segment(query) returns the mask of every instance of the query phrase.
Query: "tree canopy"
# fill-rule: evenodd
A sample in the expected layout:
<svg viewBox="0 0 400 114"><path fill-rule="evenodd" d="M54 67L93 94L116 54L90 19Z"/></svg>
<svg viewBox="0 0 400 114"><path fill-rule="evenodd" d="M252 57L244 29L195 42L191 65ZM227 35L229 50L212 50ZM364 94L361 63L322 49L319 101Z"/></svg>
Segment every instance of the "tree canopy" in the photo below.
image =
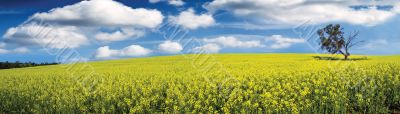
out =
<svg viewBox="0 0 400 114"><path fill-rule="evenodd" d="M327 51L328 53L335 54L342 54L345 58L346 61L350 55L351 55L349 51L353 46L357 45L364 41L356 41L358 37L359 32L357 31L350 33L348 37L345 37L344 34L343 29L340 24L334 24L336 25L330 24L325 27L321 29L318 30L317 33L319 36L319 44L321 49Z"/></svg>

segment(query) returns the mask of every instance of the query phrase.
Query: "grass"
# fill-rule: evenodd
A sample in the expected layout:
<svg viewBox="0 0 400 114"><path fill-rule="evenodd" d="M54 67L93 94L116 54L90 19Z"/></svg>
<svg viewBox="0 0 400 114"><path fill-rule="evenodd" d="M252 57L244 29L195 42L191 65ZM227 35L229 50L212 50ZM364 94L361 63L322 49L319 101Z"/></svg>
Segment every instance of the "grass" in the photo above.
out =
<svg viewBox="0 0 400 114"><path fill-rule="evenodd" d="M71 64L14 69L0 70L0 113L125 113L161 113L165 112L172 113L234 113L387 113L398 110L400 106L400 56L370 56L366 59L360 60L363 56L352 56L353 61L337 61L319 59L314 57L330 57L311 54L214 54L212 55L185 55L127 59Z"/></svg>

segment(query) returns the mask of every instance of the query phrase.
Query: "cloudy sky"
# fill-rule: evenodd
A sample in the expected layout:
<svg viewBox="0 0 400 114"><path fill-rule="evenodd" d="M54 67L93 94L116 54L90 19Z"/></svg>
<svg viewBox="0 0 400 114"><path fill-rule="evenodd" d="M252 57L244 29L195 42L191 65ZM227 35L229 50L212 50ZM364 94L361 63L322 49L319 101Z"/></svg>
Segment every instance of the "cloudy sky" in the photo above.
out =
<svg viewBox="0 0 400 114"><path fill-rule="evenodd" d="M195 53L314 53L321 52L316 45L316 30L330 23L340 24L344 27L345 35L355 31L360 31L359 39L367 41L351 51L357 54L379 55L400 54L400 2L395 0L265 0L206 0L199 2L192 0L94 0L87 1L73 0L12 0L0 2L0 14L1 18L0 31L0 61L31 61L40 62L47 61L51 62L58 61L62 58L85 60L102 60L135 57L141 57Z"/></svg>

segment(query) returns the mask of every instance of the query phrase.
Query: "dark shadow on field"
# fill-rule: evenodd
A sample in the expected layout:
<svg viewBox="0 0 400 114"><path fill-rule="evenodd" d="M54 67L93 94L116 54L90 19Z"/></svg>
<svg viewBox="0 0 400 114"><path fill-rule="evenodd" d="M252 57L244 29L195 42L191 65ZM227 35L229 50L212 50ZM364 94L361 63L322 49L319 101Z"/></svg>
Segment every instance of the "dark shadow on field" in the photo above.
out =
<svg viewBox="0 0 400 114"><path fill-rule="evenodd" d="M314 59L321 60L336 60L351 61L355 61L364 60L368 60L368 58L367 57L353 58L349 58L346 60L343 58L334 57L322 56L313 56Z"/></svg>

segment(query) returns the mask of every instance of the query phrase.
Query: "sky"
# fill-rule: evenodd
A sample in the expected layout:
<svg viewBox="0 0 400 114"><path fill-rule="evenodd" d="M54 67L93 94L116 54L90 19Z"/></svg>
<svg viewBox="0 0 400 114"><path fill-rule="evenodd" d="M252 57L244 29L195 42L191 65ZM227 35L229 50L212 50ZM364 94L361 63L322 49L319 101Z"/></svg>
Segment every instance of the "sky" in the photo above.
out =
<svg viewBox="0 0 400 114"><path fill-rule="evenodd" d="M351 53L369 55L387 55L400 54L400 1L394 0L90 0L86 1L74 0L1 0L0 5L0 61L64 62L81 61L91 61L115 59L198 53L324 53L318 49L316 30L330 24L341 24L347 36L359 30L359 40L366 41L351 49Z"/></svg>

